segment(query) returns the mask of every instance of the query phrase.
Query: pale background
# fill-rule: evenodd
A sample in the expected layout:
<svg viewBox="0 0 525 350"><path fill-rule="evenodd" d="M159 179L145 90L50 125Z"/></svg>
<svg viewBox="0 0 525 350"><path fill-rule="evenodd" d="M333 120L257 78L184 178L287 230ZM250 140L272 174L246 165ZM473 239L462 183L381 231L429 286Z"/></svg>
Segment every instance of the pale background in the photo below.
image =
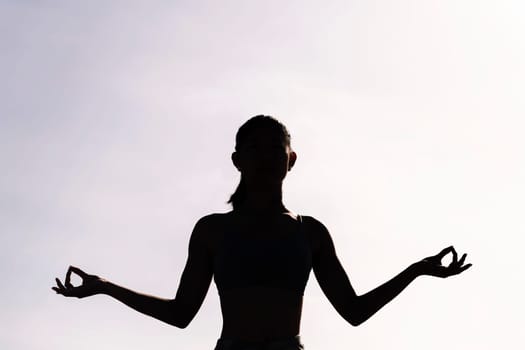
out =
<svg viewBox="0 0 525 350"><path fill-rule="evenodd" d="M0 146L1 313L0 348L10 350L113 349L213 349L222 326L217 293L214 283L196 319L183 331L143 315L104 295L81 300L64 298L51 291L56 276L63 278L69 263L130 288L163 297L174 297L185 262L189 235L196 221L206 214L231 210L226 202L240 178L230 159L239 125L255 114L272 114L288 127L299 160L284 182L284 203L295 212L316 217L328 227L336 244L337 253L359 295L392 278L410 264L451 244L474 265L467 273L447 279L421 277L371 319L357 328L345 323L322 294L312 272L306 289L301 332L306 349L522 349L524 276L522 258L525 200L524 114L525 6L522 1L441 0L435 1L0 1Z"/></svg>

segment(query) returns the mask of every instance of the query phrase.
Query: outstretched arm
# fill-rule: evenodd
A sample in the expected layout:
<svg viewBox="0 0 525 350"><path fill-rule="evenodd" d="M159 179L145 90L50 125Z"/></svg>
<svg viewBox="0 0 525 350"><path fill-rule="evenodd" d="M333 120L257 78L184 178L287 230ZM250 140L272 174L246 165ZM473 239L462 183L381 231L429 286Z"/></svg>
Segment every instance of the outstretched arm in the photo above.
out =
<svg viewBox="0 0 525 350"><path fill-rule="evenodd" d="M356 315L354 319L354 326L361 324L373 315L393 299L411 283L418 275L414 265L411 265L390 280L363 295L356 297L354 308Z"/></svg>
<svg viewBox="0 0 525 350"><path fill-rule="evenodd" d="M429 257L411 265L390 280L365 294L358 296L355 292L336 254L333 242L328 231L324 225L315 219L312 228L312 235L315 249L313 263L314 273L322 290L339 314L353 326L357 326L365 321L398 295L403 290L419 275L429 275L441 277L447 277L461 272L469 268L472 264L463 265L466 255L465 253L458 262L456 253L453 247L448 247L435 256ZM441 265L441 259L449 252L453 252L453 262L447 267Z"/></svg>
<svg viewBox="0 0 525 350"><path fill-rule="evenodd" d="M399 274L387 282L382 285L363 295L358 297L358 302L360 306L362 323L394 298L418 276L427 275L443 278L458 274L469 268L472 264L463 265L467 254L464 254L458 262L457 258L457 254L452 245L444 249L436 255L429 257L411 265ZM441 265L441 260L449 253L453 253L453 259L449 266L446 267Z"/></svg>
<svg viewBox="0 0 525 350"><path fill-rule="evenodd" d="M211 260L205 238L209 231L206 217L198 221L191 235L189 244L188 259L180 281L178 290L174 299L166 299L139 293L105 280L95 275L89 275L73 265L68 268L64 286L57 277L57 287L51 288L57 292L65 296L81 298L97 294L106 294L118 300L137 311L179 328L186 328L198 311L208 291L212 276ZM69 282L72 271L82 278L82 285L75 287Z"/></svg>

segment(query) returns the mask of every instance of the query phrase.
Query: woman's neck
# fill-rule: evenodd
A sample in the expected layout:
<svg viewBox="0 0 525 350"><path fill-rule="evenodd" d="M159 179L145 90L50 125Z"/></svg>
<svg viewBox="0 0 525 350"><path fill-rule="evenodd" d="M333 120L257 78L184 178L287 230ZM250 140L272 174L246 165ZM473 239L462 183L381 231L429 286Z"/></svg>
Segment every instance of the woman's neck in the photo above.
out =
<svg viewBox="0 0 525 350"><path fill-rule="evenodd" d="M282 202L282 192L280 188L278 189L257 190L253 189L246 192L246 196L244 202L242 203L241 210L249 212L264 214L280 213L288 211Z"/></svg>

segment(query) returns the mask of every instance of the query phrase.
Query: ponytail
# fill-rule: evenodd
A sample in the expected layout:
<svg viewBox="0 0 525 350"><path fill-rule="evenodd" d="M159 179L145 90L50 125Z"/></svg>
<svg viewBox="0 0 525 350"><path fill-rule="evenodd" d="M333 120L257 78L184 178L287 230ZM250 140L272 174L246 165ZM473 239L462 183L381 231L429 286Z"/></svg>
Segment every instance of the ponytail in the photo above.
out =
<svg viewBox="0 0 525 350"><path fill-rule="evenodd" d="M231 204L233 208L233 210L238 210L244 201L246 196L246 191L245 182L241 175L241 179L235 191L230 197L230 198L227 203L228 204L232 203Z"/></svg>

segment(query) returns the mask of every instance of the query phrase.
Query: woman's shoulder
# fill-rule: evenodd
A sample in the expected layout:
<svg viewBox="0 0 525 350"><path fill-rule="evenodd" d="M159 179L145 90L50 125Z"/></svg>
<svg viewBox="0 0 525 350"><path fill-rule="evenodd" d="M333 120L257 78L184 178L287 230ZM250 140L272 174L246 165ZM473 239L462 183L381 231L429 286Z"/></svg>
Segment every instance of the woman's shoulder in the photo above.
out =
<svg viewBox="0 0 525 350"><path fill-rule="evenodd" d="M313 216L307 215L301 215L303 222L305 226L305 229L309 236L312 244L313 251L317 253L323 244L324 246L326 242L332 242L332 240L328 228L318 219Z"/></svg>
<svg viewBox="0 0 525 350"><path fill-rule="evenodd" d="M192 237L196 240L203 242L209 248L213 250L217 243L220 233L224 231L225 224L225 220L227 217L227 213L211 213L202 216L198 219L195 225L192 233Z"/></svg>
<svg viewBox="0 0 525 350"><path fill-rule="evenodd" d="M217 230L217 228L223 224L228 217L228 213L210 213L200 217L197 221L196 226L200 226L204 231L213 231Z"/></svg>
<svg viewBox="0 0 525 350"><path fill-rule="evenodd" d="M219 213L215 212L204 215L197 220L196 226L199 226L204 235L209 236L217 236L217 234L226 230L235 223L233 210L229 212Z"/></svg>
<svg viewBox="0 0 525 350"><path fill-rule="evenodd" d="M307 215L301 215L303 222L312 227L312 229L317 230L327 230L326 226L318 219L313 216Z"/></svg>

